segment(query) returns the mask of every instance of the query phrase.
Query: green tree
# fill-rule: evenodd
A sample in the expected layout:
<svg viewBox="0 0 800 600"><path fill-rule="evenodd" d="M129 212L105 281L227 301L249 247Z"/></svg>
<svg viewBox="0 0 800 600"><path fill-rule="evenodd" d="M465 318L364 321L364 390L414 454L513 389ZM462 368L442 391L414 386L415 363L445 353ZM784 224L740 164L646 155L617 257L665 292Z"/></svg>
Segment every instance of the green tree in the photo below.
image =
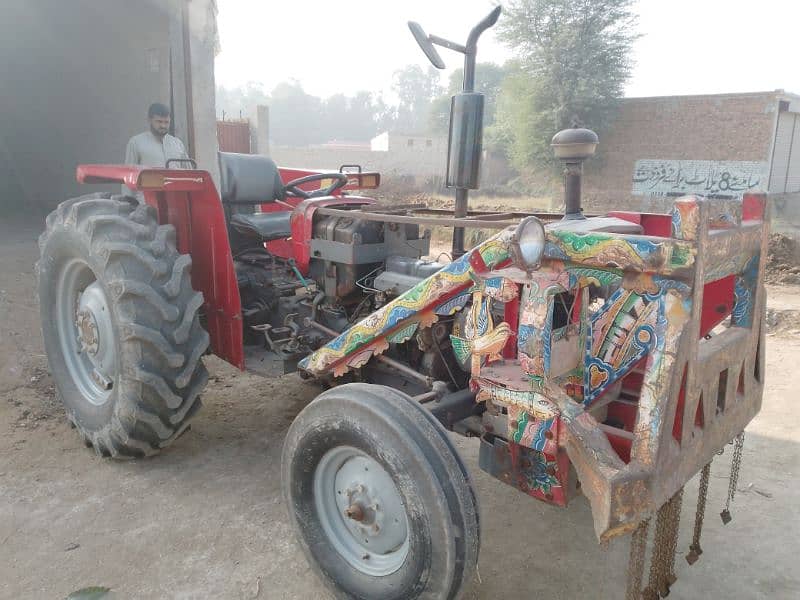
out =
<svg viewBox="0 0 800 600"><path fill-rule="evenodd" d="M451 95L440 95L431 102L428 120L428 130L433 133L442 134L447 134L449 129L449 118L451 102Z"/></svg>
<svg viewBox="0 0 800 600"><path fill-rule="evenodd" d="M381 95L376 95L373 100L373 109L374 113L373 118L376 125L376 135L394 128L397 118L397 107L387 104Z"/></svg>
<svg viewBox="0 0 800 600"><path fill-rule="evenodd" d="M219 118L233 119L248 118L254 122L256 117L256 106L268 104L268 96L261 83L251 81L242 86L231 88L226 88L220 85L216 86L216 111Z"/></svg>
<svg viewBox="0 0 800 600"><path fill-rule="evenodd" d="M216 92L217 116L232 119L242 117L250 119L251 123L256 124L256 105L267 105L270 109L270 133L272 141L279 145L300 146L337 140L368 141L378 133L393 128L397 108L387 105L381 97L366 91L358 91L353 97L338 93L324 99L306 93L298 80L280 82L268 95L264 90L262 84L251 82L243 86L228 88L219 85Z"/></svg>
<svg viewBox="0 0 800 600"><path fill-rule="evenodd" d="M319 133L326 141L333 140L346 140L365 141L370 139L376 135L378 128L378 122L381 106L368 91L359 91L352 97L348 97L342 94L336 94L323 101L322 112L322 120L320 124Z"/></svg>
<svg viewBox="0 0 800 600"><path fill-rule="evenodd" d="M422 132L427 130L432 99L440 95L442 91L439 72L432 65L425 70L415 64L396 71L393 76L393 83L392 88L399 99L397 111L396 127L404 132L413 133Z"/></svg>
<svg viewBox="0 0 800 600"><path fill-rule="evenodd" d="M320 98L306 93L298 81L293 80L280 83L271 91L269 104L270 108L270 135L273 142L279 145L302 146L323 141L324 136L320 135L319 128L322 122L322 103Z"/></svg>
<svg viewBox="0 0 800 600"><path fill-rule="evenodd" d="M488 62L476 64L475 85L475 91L479 92L484 94L484 125L488 127L494 123L495 119L497 100L506 71L505 67ZM431 105L429 121L431 130L438 133L447 133L449 125L450 97L462 90L463 68L457 68L450 74L447 94L435 98Z"/></svg>
<svg viewBox="0 0 800 600"><path fill-rule="evenodd" d="M532 164L551 165L553 156L548 144L555 132L577 122L602 133L609 123L616 101L622 96L624 84L630 75L632 64L630 54L632 45L638 36L635 30L636 18L632 10L633 0L508 0L505 4L505 13L498 26L499 38L512 48L519 59L514 74L508 77L498 104L498 127L509 143L509 155L516 168L522 169Z"/></svg>

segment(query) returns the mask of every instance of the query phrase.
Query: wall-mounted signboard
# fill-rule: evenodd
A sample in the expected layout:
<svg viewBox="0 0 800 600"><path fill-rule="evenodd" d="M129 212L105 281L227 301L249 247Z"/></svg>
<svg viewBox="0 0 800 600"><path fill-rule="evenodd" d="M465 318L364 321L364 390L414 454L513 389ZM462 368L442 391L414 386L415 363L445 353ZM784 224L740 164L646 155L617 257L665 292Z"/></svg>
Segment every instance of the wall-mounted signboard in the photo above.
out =
<svg viewBox="0 0 800 600"><path fill-rule="evenodd" d="M707 196L736 198L746 192L766 190L768 174L766 162L752 161L667 160L663 159L641 159L636 162L633 177L633 194L642 195L674 195L697 194Z"/></svg>

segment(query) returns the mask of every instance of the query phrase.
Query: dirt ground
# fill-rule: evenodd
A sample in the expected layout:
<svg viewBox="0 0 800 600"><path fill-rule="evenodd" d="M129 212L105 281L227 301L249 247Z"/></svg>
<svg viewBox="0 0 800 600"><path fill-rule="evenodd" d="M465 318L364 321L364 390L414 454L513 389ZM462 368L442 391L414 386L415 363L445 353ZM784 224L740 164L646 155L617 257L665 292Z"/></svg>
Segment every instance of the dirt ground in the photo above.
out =
<svg viewBox="0 0 800 600"><path fill-rule="evenodd" d="M293 417L318 391L293 375L271 381L239 373L215 358L206 360L213 377L203 399L204 407L188 433L159 457L127 463L102 460L86 449L66 423L50 379L40 337L33 277L40 223L0 223L0 549L0 599L59 599L79 588L97 584L113 588L115 598L307 599L328 597L295 544L280 492L279 465L283 437ZM772 329L767 345L767 389L762 412L748 429L738 493L733 506L733 522L724 527L719 518L728 482L730 450L714 461L701 560L690 569L682 558L690 540L697 481L687 487L679 545L678 580L670 598L780 599L799 598L800 506L800 423L796 396L800 383L800 286L773 286L770 299ZM475 480L482 509L483 536L478 577L466 596L470 599L513 597L560 599L621 599L628 548L627 539L613 542L606 551L596 545L587 502L579 498L567 511L545 506L488 477L478 469L475 442L456 439Z"/></svg>

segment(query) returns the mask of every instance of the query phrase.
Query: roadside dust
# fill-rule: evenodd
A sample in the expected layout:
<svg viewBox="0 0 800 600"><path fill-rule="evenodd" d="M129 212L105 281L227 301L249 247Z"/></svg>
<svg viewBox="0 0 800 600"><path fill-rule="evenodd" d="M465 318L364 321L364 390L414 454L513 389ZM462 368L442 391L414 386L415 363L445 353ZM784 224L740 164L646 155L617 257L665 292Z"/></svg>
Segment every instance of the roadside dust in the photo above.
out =
<svg viewBox="0 0 800 600"><path fill-rule="evenodd" d="M778 309L768 308L765 319L767 327L767 333L772 335L785 334L795 336L800 336L800 310L794 309Z"/></svg>
<svg viewBox="0 0 800 600"><path fill-rule="evenodd" d="M800 284L800 246L796 237L792 237L783 233L772 233L770 237L766 273L766 282L777 284Z"/></svg>

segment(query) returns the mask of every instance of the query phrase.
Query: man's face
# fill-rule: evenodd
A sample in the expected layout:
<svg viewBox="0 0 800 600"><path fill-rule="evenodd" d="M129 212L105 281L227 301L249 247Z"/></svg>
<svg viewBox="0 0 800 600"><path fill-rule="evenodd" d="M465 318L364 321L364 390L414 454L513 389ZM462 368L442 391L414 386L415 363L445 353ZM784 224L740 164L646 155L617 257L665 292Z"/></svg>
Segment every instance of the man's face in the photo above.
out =
<svg viewBox="0 0 800 600"><path fill-rule="evenodd" d="M152 133L160 137L162 137L169 132L170 120L170 116L159 116L157 115L150 118L149 120Z"/></svg>

